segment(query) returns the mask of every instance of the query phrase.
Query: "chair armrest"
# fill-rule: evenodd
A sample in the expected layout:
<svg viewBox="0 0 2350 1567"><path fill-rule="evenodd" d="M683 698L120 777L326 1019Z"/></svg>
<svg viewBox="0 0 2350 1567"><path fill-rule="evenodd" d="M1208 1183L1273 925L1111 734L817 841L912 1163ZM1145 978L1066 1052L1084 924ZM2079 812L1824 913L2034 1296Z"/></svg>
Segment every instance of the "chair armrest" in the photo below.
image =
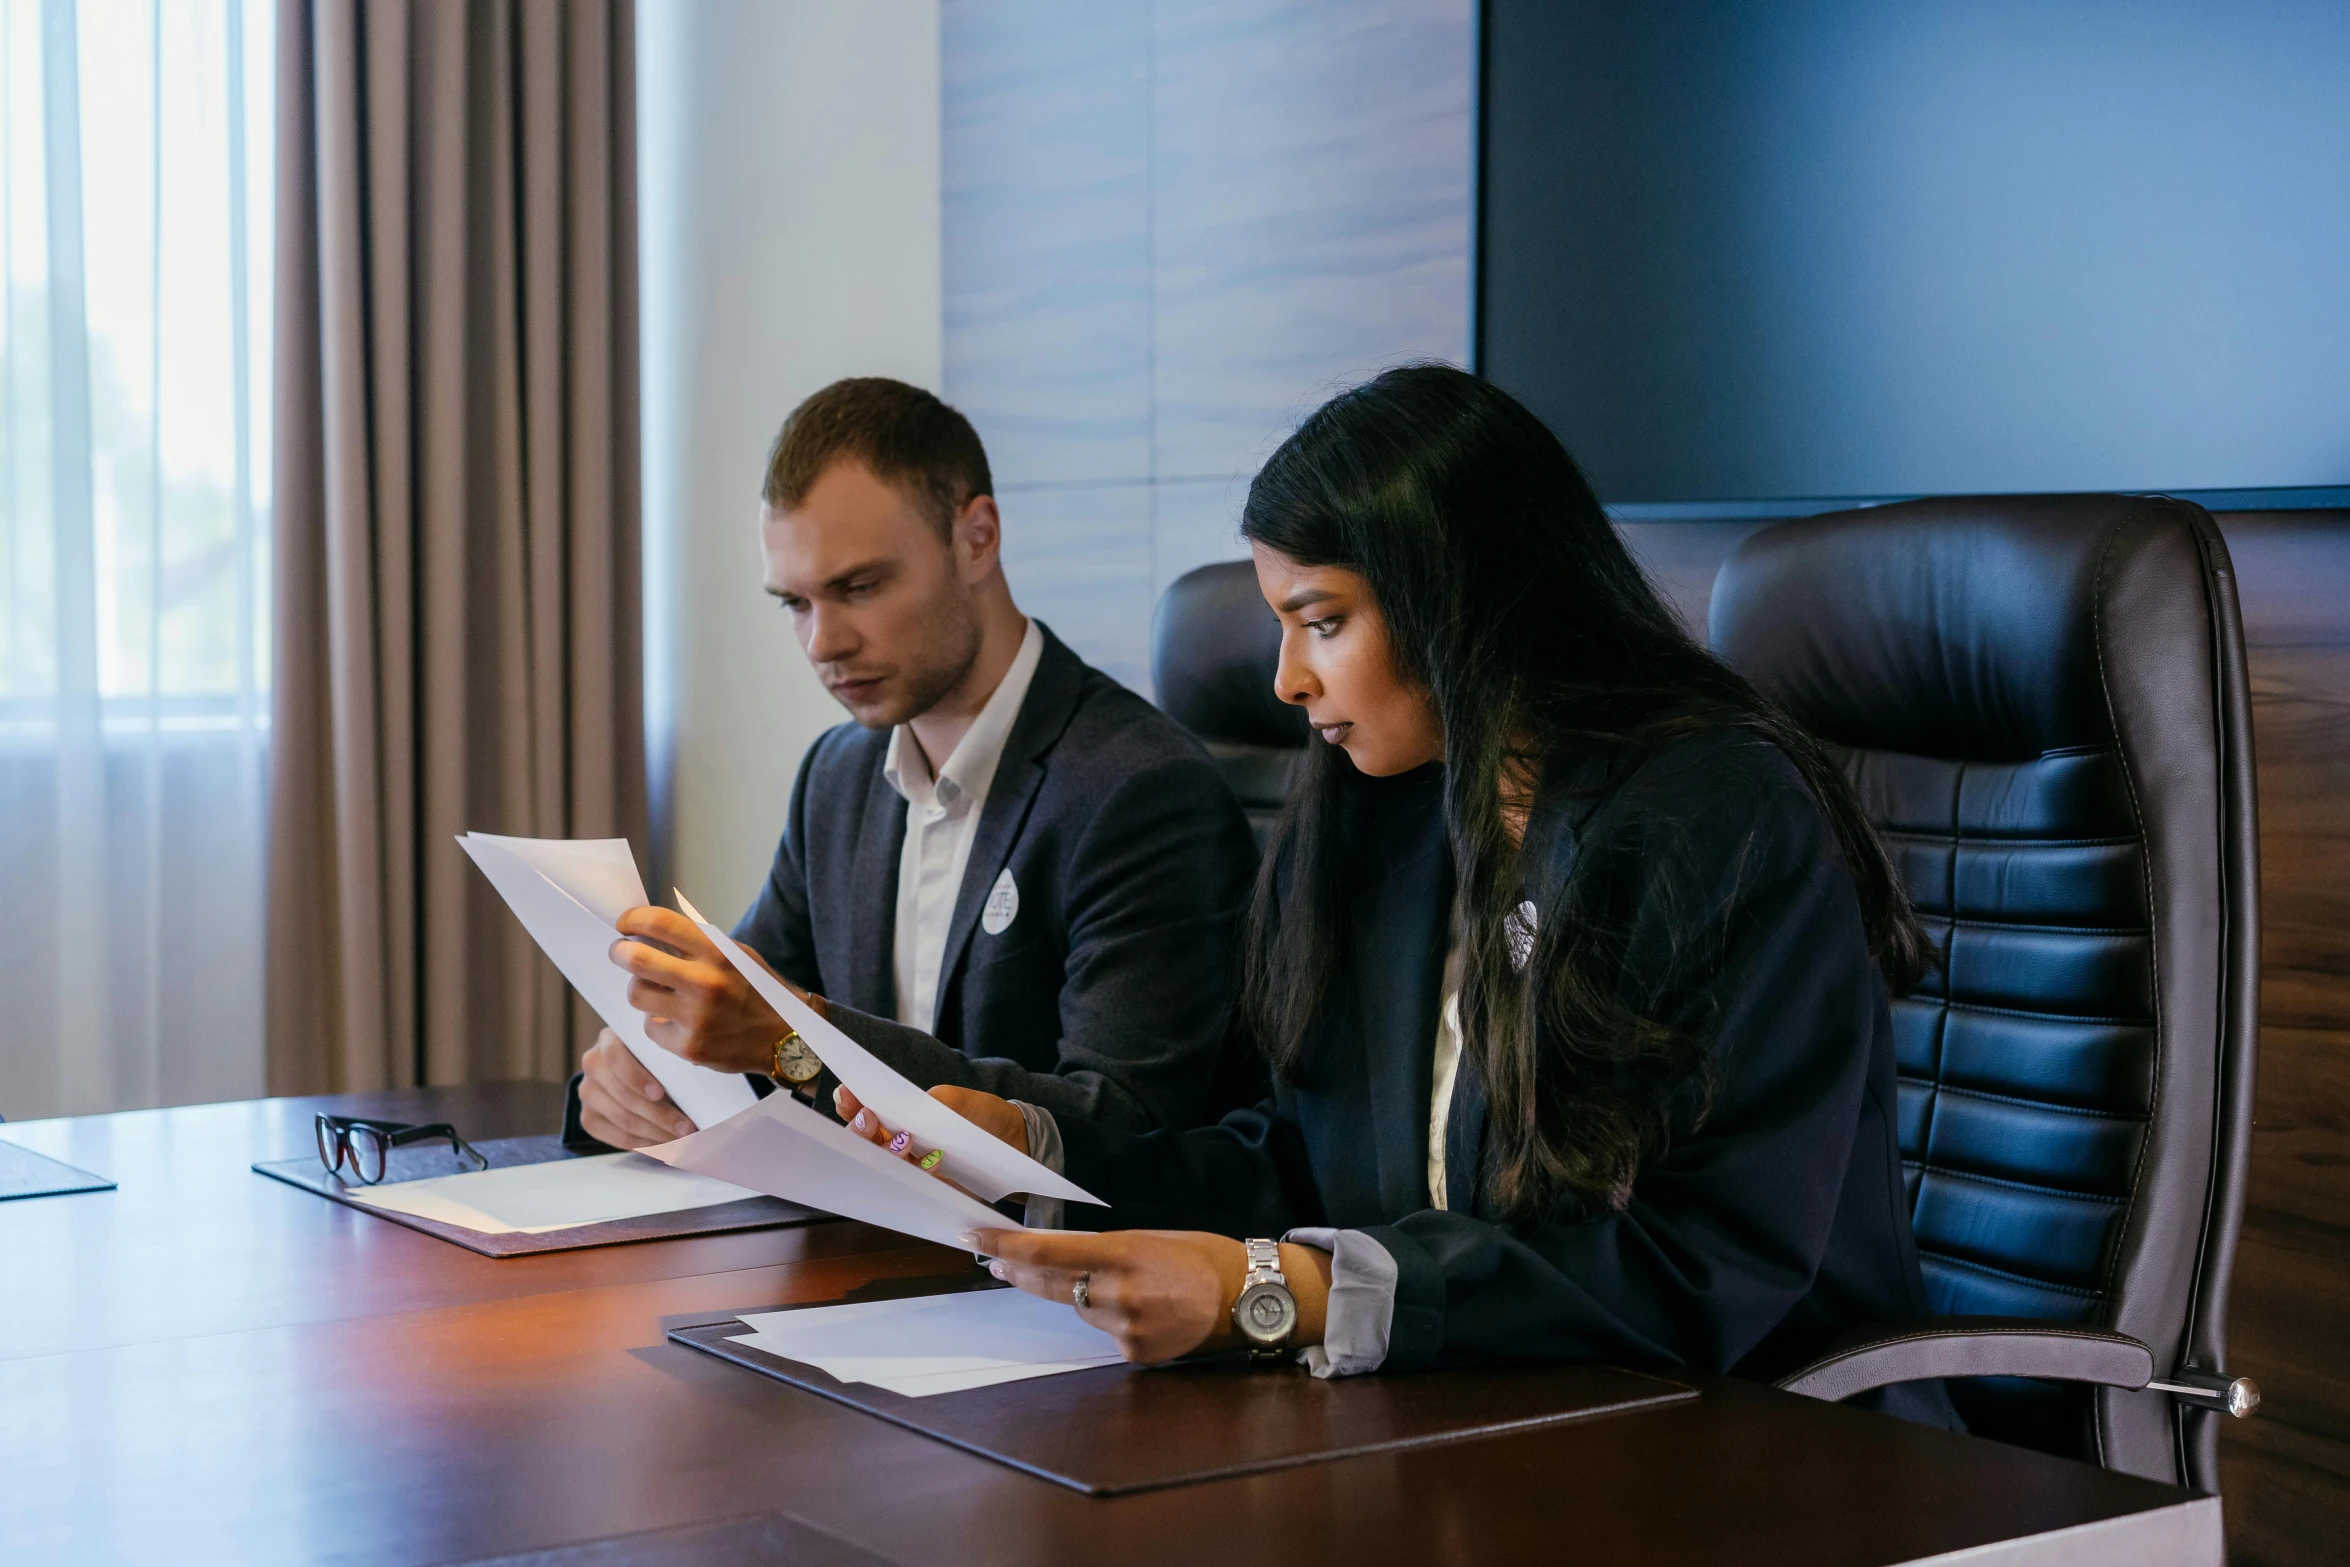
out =
<svg viewBox="0 0 2350 1567"><path fill-rule="evenodd" d="M2147 1346L2128 1335L2041 1319L1997 1317L1949 1317L1904 1324L1874 1325L1839 1336L1812 1363L1777 1381L1779 1388L1828 1401L1839 1401L1895 1383L1950 1377L2013 1376L2084 1382L2131 1389L2144 1389L2154 1377L2154 1358Z"/></svg>

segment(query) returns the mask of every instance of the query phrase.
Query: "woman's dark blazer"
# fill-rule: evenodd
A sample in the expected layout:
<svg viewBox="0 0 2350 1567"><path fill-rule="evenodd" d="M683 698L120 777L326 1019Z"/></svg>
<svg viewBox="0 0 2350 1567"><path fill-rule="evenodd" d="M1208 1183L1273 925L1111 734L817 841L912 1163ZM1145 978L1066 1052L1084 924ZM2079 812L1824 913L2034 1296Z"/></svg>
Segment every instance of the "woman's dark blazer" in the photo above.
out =
<svg viewBox="0 0 2350 1567"><path fill-rule="evenodd" d="M1541 906L1580 865L1584 891L1622 932L1626 990L1651 992L1670 1021L1710 1032L1719 1079L1704 1119L1642 1168L1622 1209L1508 1223L1493 1211L1484 1174L1484 1093L1471 1059L1463 1057L1448 1125L1447 1184L1460 1211L1432 1210L1425 1173L1432 1061L1453 890L1435 766L1397 780L1350 780L1345 833L1348 910L1343 955L1297 1080L1278 1081L1272 1099L1189 1133L1124 1134L1070 1121L1061 1125L1067 1172L1111 1206L1067 1208L1075 1226L1211 1230L1242 1238L1321 1224L1365 1231L1395 1258L1398 1276L1387 1366L1587 1357L1766 1375L1798 1363L1839 1328L1925 1314L1896 1138L1894 1056L1887 994L1864 940L1859 902L1825 815L1783 752L1761 740L1724 733L1673 742L1597 798L1544 797L1528 827L1527 893ZM1937 1383L1902 1412L1952 1423Z"/></svg>

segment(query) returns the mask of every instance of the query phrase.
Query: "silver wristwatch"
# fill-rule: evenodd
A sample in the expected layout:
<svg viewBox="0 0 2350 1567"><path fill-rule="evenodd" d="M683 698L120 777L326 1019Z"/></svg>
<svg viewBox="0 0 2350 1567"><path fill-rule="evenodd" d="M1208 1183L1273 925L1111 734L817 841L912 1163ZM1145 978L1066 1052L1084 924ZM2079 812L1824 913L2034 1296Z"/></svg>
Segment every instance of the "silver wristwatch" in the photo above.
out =
<svg viewBox="0 0 2350 1567"><path fill-rule="evenodd" d="M1230 1315L1247 1344L1251 1360L1262 1363L1281 1360L1297 1325L1297 1307L1280 1266L1278 1243L1268 1239L1252 1239L1245 1242L1248 1265L1241 1290Z"/></svg>

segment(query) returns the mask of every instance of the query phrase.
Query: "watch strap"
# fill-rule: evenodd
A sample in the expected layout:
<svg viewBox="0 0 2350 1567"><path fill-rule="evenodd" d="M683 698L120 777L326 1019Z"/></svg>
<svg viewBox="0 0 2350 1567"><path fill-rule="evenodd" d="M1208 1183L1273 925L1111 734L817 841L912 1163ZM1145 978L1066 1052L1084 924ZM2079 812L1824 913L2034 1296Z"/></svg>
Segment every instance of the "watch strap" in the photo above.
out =
<svg viewBox="0 0 2350 1567"><path fill-rule="evenodd" d="M1280 1266L1279 1242L1260 1238L1244 1240L1246 1264L1240 1299L1245 1301L1250 1291L1260 1286L1276 1286L1285 1295L1290 1294L1285 1274ZM1246 1345L1248 1355L1253 1364L1264 1365L1279 1363L1287 1358L1289 1334L1285 1334L1281 1343L1267 1344L1249 1338ZM1235 1301L1234 1320L1239 1323L1239 1302ZM1294 1295L1292 1297L1292 1333L1294 1329Z"/></svg>

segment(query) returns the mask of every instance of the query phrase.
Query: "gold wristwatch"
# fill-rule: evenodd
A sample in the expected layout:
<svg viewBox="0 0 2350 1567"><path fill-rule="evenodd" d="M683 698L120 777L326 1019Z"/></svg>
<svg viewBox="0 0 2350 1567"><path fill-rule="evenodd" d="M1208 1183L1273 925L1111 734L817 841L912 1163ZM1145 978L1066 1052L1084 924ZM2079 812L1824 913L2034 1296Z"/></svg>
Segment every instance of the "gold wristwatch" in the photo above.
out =
<svg viewBox="0 0 2350 1567"><path fill-rule="evenodd" d="M823 1069L822 1061L795 1029L788 1032L773 1044L770 1077L779 1084L792 1089L803 1087L818 1077Z"/></svg>

